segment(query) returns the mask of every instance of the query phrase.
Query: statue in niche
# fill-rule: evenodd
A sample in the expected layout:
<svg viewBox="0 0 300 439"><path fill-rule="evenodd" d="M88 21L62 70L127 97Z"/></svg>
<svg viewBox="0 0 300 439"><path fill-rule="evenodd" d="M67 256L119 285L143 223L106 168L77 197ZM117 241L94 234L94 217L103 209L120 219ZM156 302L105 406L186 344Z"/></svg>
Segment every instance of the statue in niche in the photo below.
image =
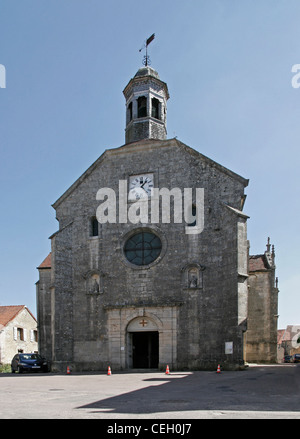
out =
<svg viewBox="0 0 300 439"><path fill-rule="evenodd" d="M188 275L188 287L191 288L197 288L199 285L199 279L198 270L195 268L193 268L189 270Z"/></svg>
<svg viewBox="0 0 300 439"><path fill-rule="evenodd" d="M93 292L94 293L99 293L99 285L96 279L94 279Z"/></svg>
<svg viewBox="0 0 300 439"><path fill-rule="evenodd" d="M87 281L87 292L90 294L99 294L100 292L100 277L98 274L94 274L88 278Z"/></svg>
<svg viewBox="0 0 300 439"><path fill-rule="evenodd" d="M181 271L182 271L182 284L184 289L195 289L199 290L203 288L203 272L206 268L205 266L198 263L192 263L183 267Z"/></svg>

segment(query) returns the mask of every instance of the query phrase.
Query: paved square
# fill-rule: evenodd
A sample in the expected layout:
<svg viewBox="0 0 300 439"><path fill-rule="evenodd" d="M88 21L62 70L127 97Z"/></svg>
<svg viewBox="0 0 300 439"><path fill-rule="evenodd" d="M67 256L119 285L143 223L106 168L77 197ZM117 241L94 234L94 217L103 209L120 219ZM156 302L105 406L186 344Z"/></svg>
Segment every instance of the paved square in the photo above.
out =
<svg viewBox="0 0 300 439"><path fill-rule="evenodd" d="M113 373L110 377L105 373L60 375L56 374L0 374L0 419L34 419L38 418L55 419L184 419L219 418L300 418L300 365L288 364L284 365L250 367L244 371L219 373L206 371L184 372L172 372L168 375L158 371L123 373Z"/></svg>

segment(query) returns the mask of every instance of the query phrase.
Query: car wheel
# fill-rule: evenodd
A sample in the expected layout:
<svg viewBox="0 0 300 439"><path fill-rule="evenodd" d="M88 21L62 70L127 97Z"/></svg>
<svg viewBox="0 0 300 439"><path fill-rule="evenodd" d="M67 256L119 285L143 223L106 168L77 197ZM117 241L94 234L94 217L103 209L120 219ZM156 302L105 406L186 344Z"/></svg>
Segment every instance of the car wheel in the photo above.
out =
<svg viewBox="0 0 300 439"><path fill-rule="evenodd" d="M23 373L23 369L20 367L18 367L18 370L19 374Z"/></svg>
<svg viewBox="0 0 300 439"><path fill-rule="evenodd" d="M15 373L15 371L12 367L11 369L11 373Z"/></svg>

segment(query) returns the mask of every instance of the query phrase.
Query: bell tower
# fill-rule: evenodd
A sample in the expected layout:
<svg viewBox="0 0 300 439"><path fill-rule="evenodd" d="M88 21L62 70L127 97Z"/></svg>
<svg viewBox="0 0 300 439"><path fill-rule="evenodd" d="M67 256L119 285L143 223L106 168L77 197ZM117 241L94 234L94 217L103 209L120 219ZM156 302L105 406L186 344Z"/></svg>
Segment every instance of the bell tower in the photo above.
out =
<svg viewBox="0 0 300 439"><path fill-rule="evenodd" d="M158 139L162 140L166 139L167 132L166 127L166 119L167 101L169 96L167 84L160 80L158 73L152 68L148 66L144 66L138 70L135 76L129 82L123 91L126 101L126 118L125 143L129 143L145 139Z"/></svg>

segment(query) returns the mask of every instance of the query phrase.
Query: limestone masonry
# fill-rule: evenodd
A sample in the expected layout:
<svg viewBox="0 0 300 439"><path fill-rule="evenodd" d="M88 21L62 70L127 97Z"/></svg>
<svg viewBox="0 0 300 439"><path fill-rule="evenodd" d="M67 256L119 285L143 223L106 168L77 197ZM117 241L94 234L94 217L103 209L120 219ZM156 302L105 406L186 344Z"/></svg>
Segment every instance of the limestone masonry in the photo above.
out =
<svg viewBox="0 0 300 439"><path fill-rule="evenodd" d="M171 370L188 369L215 369L220 362L223 368L236 369L244 365L248 308L248 261L247 216L243 211L247 180L203 155L176 139L166 139L166 102L169 97L167 85L160 80L156 71L148 66L140 69L124 90L126 102L126 144L118 148L106 150L87 170L53 205L60 228L51 238L51 253L39 267L39 281L37 287L39 338L39 350L52 364L52 369L64 371L68 365L74 370L107 370L108 365L114 370L138 368L165 368L168 364ZM187 188L195 194L196 188L204 189L203 219L204 225L203 232L196 234L185 233L187 222L173 222L173 200L170 196L171 218L169 223L157 222L136 223L118 221L120 212L115 223L99 223L95 215L100 203L95 197L100 188L111 188L119 205L119 180L126 180L129 192L136 194L136 200L127 201L129 209L135 201L148 204L151 212L151 188ZM196 206L194 197L190 209L195 213ZM198 227L194 221L188 227ZM164 208L161 201L160 212Z"/></svg>

